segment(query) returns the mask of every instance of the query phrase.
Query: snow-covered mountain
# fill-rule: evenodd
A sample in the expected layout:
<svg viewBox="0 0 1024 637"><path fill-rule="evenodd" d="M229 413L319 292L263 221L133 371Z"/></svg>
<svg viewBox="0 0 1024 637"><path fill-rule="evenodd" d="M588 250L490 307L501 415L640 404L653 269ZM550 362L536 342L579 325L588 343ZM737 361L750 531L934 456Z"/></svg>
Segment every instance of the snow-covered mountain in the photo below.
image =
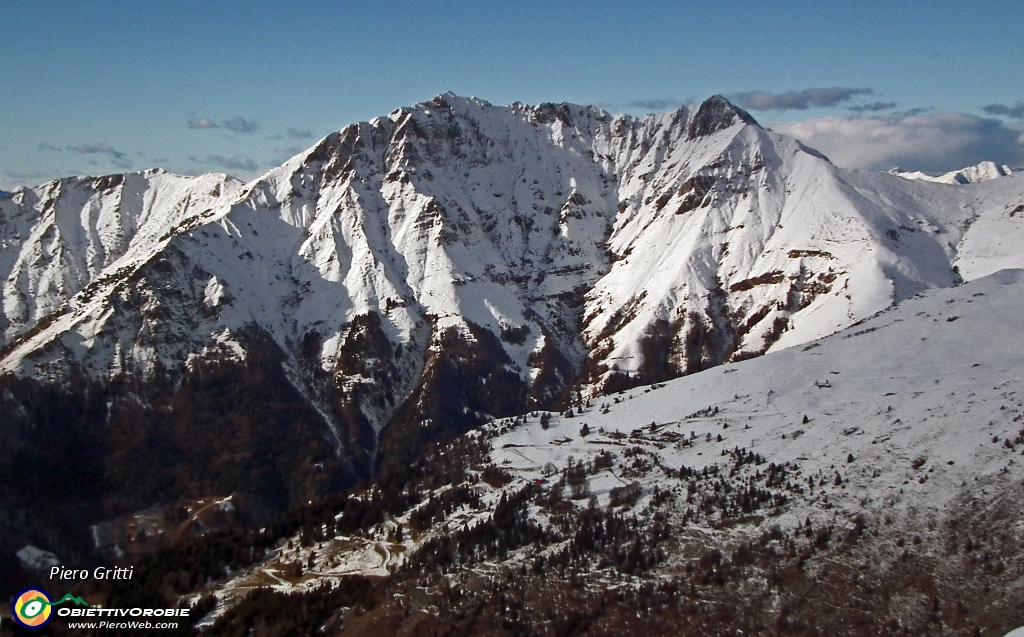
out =
<svg viewBox="0 0 1024 637"><path fill-rule="evenodd" d="M906 179L927 181L955 185L981 182L1008 176L1014 172L1009 166L997 164L991 161L985 161L973 166L948 172L938 176L933 176L919 171L905 172L895 169L889 172Z"/></svg>
<svg viewBox="0 0 1024 637"><path fill-rule="evenodd" d="M5 346L45 318L65 311L65 304L90 284L117 271L137 268L163 246L181 223L200 206L214 203L238 190L241 183L225 175L210 174L197 177L184 177L158 170L93 178L72 178L55 181L35 189L22 189L0 209L0 274L4 278L3 305L0 323Z"/></svg>
<svg viewBox="0 0 1024 637"><path fill-rule="evenodd" d="M1022 231L1024 184L1017 175L956 188L883 174L842 170L795 140L766 130L721 97L642 119L569 104L499 106L447 94L341 130L246 185L221 174L185 178L159 171L59 180L0 200L0 278L3 282L0 420L22 428L16 438L31 450L40 437L26 433L42 426L59 447L63 421L79 422L79 435L104 441L89 451L95 470L109 477L98 492L125 491L135 473L177 462L189 466L132 489L129 500L190 491L224 495L238 489L272 494L278 506L368 475L488 420L595 396L802 344L834 332L927 289L948 286L1024 262L1012 238ZM110 450L138 449L124 459Z"/></svg>

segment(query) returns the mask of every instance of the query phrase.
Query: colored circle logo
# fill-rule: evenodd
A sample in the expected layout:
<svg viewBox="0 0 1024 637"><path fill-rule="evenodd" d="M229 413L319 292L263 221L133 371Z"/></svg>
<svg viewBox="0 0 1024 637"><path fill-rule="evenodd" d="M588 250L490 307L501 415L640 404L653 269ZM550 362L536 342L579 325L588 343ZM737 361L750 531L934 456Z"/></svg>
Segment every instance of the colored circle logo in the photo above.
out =
<svg viewBox="0 0 1024 637"><path fill-rule="evenodd" d="M14 619L23 626L33 629L42 627L51 620L52 608L52 603L47 593L39 589L26 589L15 598L12 604L12 610Z"/></svg>

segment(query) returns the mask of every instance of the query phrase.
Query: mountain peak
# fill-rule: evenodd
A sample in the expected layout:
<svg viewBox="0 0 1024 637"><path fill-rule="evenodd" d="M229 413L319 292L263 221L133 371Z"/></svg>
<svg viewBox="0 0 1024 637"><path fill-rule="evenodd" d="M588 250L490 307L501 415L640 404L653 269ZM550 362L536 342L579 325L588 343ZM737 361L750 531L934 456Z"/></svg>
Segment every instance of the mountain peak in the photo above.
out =
<svg viewBox="0 0 1024 637"><path fill-rule="evenodd" d="M439 108L449 109L454 106L459 105L476 104L482 106L491 106L490 102L476 97L467 97L458 95L450 91L434 96L430 101L422 103L420 106L432 105Z"/></svg>
<svg viewBox="0 0 1024 637"><path fill-rule="evenodd" d="M752 116L744 110L734 105L721 95L716 94L704 101L698 108L688 127L688 139L691 140L710 135L733 125L737 119L743 123L760 126Z"/></svg>

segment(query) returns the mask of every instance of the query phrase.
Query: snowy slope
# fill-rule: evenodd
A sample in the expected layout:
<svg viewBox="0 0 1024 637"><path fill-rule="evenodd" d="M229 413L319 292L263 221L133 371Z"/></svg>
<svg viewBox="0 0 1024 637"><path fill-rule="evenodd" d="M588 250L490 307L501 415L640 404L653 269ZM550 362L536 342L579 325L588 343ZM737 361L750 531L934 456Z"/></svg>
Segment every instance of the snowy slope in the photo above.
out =
<svg viewBox="0 0 1024 637"><path fill-rule="evenodd" d="M213 623L255 587L304 592L351 574L389 577L394 587L438 573L448 587L470 590L491 578L522 577L526 590L544 589L539 578L599 593L677 581L690 599L740 605L774 618L793 613L841 627L834 634L863 634L863 624L942 622L955 635L980 622L1011 627L1020 623L1019 594L1024 587L1024 564L1017 549L1024 534L1020 489L1024 473L1024 353L1013 345L1024 327L1024 270L1006 270L954 288L927 291L843 331L805 345L602 398L573 409L573 415L538 412L494 421L466 437L490 444L490 463L475 461L464 482L424 491L410 510L354 533L330 533L316 542L282 538L263 561L193 594L193 600L215 591L221 604L204 622ZM521 502L511 533L495 535L512 501ZM436 459L421 478L427 485L451 468ZM528 540L516 539L522 529L548 529ZM628 555L648 554L647 565L637 569ZM440 451L439 459L465 447ZM308 567L295 577L295 562Z"/></svg>
<svg viewBox="0 0 1024 637"><path fill-rule="evenodd" d="M955 265L963 277L968 280L983 276L1004 268L1019 268L1024 266L1024 251L1020 250L1024 236L1019 218L1024 214L1024 195L1019 187L1024 180L1018 173L1010 177L982 184L961 186L970 200L964 202L964 209L972 213L967 221L970 225L958 247Z"/></svg>
<svg viewBox="0 0 1024 637"><path fill-rule="evenodd" d="M829 501L836 505L835 517L861 510L904 513L911 509L943 516L954 499L975 489L976 478L987 484L1017 485L1024 474L1022 455L1024 354L1013 345L1024 326L1024 270L1004 270L957 288L927 292L820 341L668 382L603 398L572 418L554 417L546 430L533 418L494 439L493 461L527 479L541 478L547 462L563 468L570 456L586 460L605 450L619 453L623 444L639 444L658 458L660 466L697 468L723 463L722 452L740 448L760 454L769 462L798 466L802 480L826 478L828 485L797 498L789 514L800 520ZM603 498L618 482L613 472L592 479L592 492ZM592 433L584 438L578 433L585 422ZM832 483L837 472L844 478L841 488Z"/></svg>
<svg viewBox="0 0 1024 637"><path fill-rule="evenodd" d="M1024 327L1024 270L1005 270L959 287L922 293L853 327L809 344L662 383L613 394L575 409L572 415L534 412L523 417L496 420L467 436L487 440L491 447L490 462L513 476L508 485L494 486L469 480L486 505L481 511L455 508L428 534L389 548L406 558L443 530L470 527L489 518L500 499L533 484L569 491L557 478L575 465L588 467L578 507L618 508L614 492L634 484L638 496L628 507L645 521L666 519L713 546L778 527L799 529L809 518L815 527L847 528L858 513L875 524L889 518L895 533L935 530L962 514L965 503L984 506L1007 496L1019 503L1019 486L1024 476L1024 353L1012 345ZM316 552L336 566L320 569L327 579L345 573L379 574L381 566L371 536L336 557L334 547ZM745 512L731 506L705 506L721 493L742 494L751 484L785 497ZM542 504L528 509L542 526L553 522ZM280 553L279 558L308 560L310 549ZM771 480L769 466L783 469L783 480ZM320 577L305 578L304 588L317 587ZM407 514L387 525L410 523ZM667 499L654 497L666 489L673 494ZM1011 525L1020 529L1019 508Z"/></svg>

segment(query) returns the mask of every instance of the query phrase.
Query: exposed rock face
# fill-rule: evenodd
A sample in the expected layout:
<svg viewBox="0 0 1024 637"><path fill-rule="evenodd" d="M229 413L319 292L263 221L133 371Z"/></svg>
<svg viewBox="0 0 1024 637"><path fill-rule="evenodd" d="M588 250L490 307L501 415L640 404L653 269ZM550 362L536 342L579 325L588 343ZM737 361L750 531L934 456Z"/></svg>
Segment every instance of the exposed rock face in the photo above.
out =
<svg viewBox="0 0 1024 637"><path fill-rule="evenodd" d="M696 113L691 120L687 128L687 138L691 140L712 135L719 131L727 129L739 121L743 123L756 125L755 120L745 111L733 105L720 95L715 95L700 105Z"/></svg>
<svg viewBox="0 0 1024 637"><path fill-rule="evenodd" d="M757 125L749 115L717 95L701 105L639 119L568 104L500 107L448 94L342 130L247 185L220 174L186 178L159 171L59 180L0 199L1 371L6 374L0 421L20 443L5 468L41 452L28 432L45 423L56 447L67 445L60 428L78 426L96 441L97 472L107 472L113 447L151 449L152 436L175 436L174 452L150 459L156 474L176 463L194 468L144 491L150 498L174 498L186 491L253 490L281 505L360 479L494 417L566 404L573 397L662 380L827 335L926 288L956 284L955 262L983 270L987 252L969 252L979 216L1006 217L1024 198L1015 176L961 189L840 170L819 154ZM98 508L118 511L124 487L108 477L92 494ZM205 437L193 428L201 421L225 436ZM232 444L234 450L210 456L207 447ZM280 418L294 412L295 430L289 433ZM244 476L262 471L259 485Z"/></svg>

